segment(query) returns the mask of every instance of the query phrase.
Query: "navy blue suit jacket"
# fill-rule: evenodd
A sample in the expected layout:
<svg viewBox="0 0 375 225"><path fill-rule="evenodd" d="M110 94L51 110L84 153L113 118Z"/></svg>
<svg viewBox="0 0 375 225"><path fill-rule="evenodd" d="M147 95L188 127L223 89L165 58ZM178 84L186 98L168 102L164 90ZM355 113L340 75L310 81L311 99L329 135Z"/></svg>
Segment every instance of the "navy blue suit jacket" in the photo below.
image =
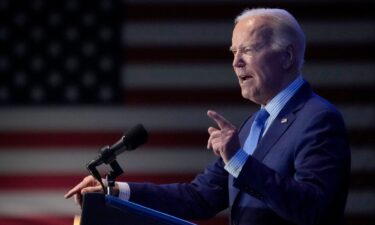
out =
<svg viewBox="0 0 375 225"><path fill-rule="evenodd" d="M347 139L346 129L340 113L328 102L314 93L306 82L290 100L279 114L259 143L252 156L249 156L238 178L234 178L225 171L223 160L219 159L210 165L190 183L158 185L146 183L129 183L131 191L130 200L186 219L199 219L210 218L222 210L229 207L231 212L231 223L245 225L297 224L301 225L320 224L342 224L344 211L347 195L350 170L350 152ZM254 118L252 116L247 119L239 130L239 136L242 146L247 136Z"/></svg>

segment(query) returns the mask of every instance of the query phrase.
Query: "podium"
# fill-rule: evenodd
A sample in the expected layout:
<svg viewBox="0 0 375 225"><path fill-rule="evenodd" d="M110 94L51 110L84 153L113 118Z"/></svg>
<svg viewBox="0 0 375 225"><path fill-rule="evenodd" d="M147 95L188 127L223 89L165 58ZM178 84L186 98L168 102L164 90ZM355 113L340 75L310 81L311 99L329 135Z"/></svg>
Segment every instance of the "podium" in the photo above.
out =
<svg viewBox="0 0 375 225"><path fill-rule="evenodd" d="M84 195L83 202L83 207L81 216L80 225L195 225L195 224L153 209L145 207L141 205L127 201L121 200L113 196L109 196L99 193L88 193Z"/></svg>

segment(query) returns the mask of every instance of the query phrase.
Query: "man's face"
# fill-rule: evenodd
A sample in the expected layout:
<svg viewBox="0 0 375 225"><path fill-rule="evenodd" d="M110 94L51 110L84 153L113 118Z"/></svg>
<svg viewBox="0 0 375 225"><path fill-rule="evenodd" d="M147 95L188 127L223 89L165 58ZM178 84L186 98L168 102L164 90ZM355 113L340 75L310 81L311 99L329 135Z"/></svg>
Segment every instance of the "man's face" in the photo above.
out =
<svg viewBox="0 0 375 225"><path fill-rule="evenodd" d="M284 71L282 68L282 51L271 49L273 31L265 18L261 18L257 17L243 20L237 23L233 31L231 51L232 51L234 56L233 67L240 84L242 96L258 104L265 105L280 91L284 84L283 83Z"/></svg>

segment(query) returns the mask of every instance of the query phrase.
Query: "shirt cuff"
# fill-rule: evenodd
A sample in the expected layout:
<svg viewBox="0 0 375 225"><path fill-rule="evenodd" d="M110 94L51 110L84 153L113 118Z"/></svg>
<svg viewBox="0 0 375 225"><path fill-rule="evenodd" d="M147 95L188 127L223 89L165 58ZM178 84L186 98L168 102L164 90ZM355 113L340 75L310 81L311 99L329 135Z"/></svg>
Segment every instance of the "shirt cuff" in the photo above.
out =
<svg viewBox="0 0 375 225"><path fill-rule="evenodd" d="M248 155L244 150L240 149L239 149L235 155L231 158L225 166L224 169L228 172L234 177L237 178L239 175L242 169L242 168L246 161L248 157Z"/></svg>
<svg viewBox="0 0 375 225"><path fill-rule="evenodd" d="M118 184L119 188L119 198L123 200L129 200L130 198L130 188L128 183L126 182L115 182Z"/></svg>

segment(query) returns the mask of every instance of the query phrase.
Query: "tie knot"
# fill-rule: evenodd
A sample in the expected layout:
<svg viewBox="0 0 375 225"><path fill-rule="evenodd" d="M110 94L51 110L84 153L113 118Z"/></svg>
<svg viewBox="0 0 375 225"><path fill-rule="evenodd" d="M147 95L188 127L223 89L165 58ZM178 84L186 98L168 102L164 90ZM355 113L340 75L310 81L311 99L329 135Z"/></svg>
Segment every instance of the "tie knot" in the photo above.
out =
<svg viewBox="0 0 375 225"><path fill-rule="evenodd" d="M266 109L262 108L264 109L262 109L259 111L258 112L256 116L255 121L260 124L264 124L264 123L267 119L269 116L269 114Z"/></svg>

